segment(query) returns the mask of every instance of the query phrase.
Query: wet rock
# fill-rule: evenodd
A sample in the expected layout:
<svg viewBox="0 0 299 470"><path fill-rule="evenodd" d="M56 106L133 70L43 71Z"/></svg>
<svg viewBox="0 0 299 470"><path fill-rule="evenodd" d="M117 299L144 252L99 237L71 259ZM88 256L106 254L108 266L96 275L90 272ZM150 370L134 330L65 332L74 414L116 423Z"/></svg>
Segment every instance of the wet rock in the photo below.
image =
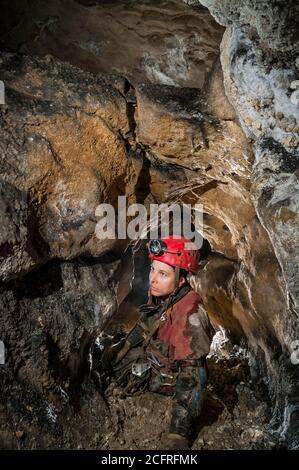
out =
<svg viewBox="0 0 299 470"><path fill-rule="evenodd" d="M95 212L98 205L104 201L115 204L119 194L131 194L137 181L140 170L127 155L122 136L129 130L126 101L113 84L113 80L92 76L70 66L59 63L8 54L1 57L2 78L6 87L6 105L1 111L2 120L1 131L1 166L2 170L0 215L2 225L7 228L1 233L0 264L1 279L6 280L23 274L53 258L71 259L80 255L97 256L116 246L116 240L100 240L96 235L96 225L98 221ZM129 184L124 182L125 174Z"/></svg>
<svg viewBox="0 0 299 470"><path fill-rule="evenodd" d="M193 5L203 5L207 7L218 23L227 26L235 25L243 28L247 34L254 34L259 37L263 45L267 48L279 51L289 51L298 45L298 38L297 34L298 26L298 10L296 1L292 0L287 2L278 3L274 0L261 1L255 0L256 1L247 0L243 2L236 0L190 0L182 0Z"/></svg>
<svg viewBox="0 0 299 470"><path fill-rule="evenodd" d="M298 145L297 66L293 24L287 21L286 7L293 8L293 4L277 6L275 2L248 2L204 1L212 13L227 29L222 44L221 60L225 87L218 62L213 65L222 31L196 0L185 1L197 8L191 10L181 2L168 0L161 7L149 2L108 2L113 14L97 2L69 2L72 13L65 15L65 5L52 2L46 18L42 1L24 19L17 8L13 33L2 27L8 47L46 56L43 60L22 54L2 54L1 59L1 79L5 82L7 103L1 106L1 218L0 259L2 320L0 334L8 349L8 365L15 375L2 379L13 399L3 393L5 425L10 431L0 436L5 446L89 448L93 446L131 448L157 446L161 437L156 428L164 429L169 403L146 395L147 407L138 399L119 403L122 394L112 396L111 406L116 410L107 434L103 436L89 410L98 415L103 405L89 384L80 395L90 364L90 345L116 306L115 295L121 303L130 290L131 267L120 266L119 255L127 243L101 242L95 235L97 205L104 201L115 205L118 194L126 194L131 202L164 202L203 203L205 235L213 251L201 263L201 272L192 282L202 295L211 318L239 345L245 338L250 350L251 376L260 389L269 393L269 400L247 385L249 377L245 360L227 347L223 361L211 361L212 372L221 377L213 380L207 397L209 414L206 428L195 446L212 448L275 448L275 435L268 437L265 418L291 449L298 446L298 372L291 359L293 341L298 339L298 277L296 271L298 211L297 202ZM20 425L12 429L10 424L15 402L19 421L24 412L32 419L33 403L22 394L25 410L15 400L22 381L28 383L44 407L41 420L53 424L53 434L40 438L40 424L31 429ZM149 421L154 436L152 440L145 434L146 426L136 439L136 426L144 416ZM119 256L106 269L103 255L115 250ZM21 35L20 16L33 32L33 37ZM71 407L82 411L84 423L70 417ZM63 441L60 417L65 411L67 418ZM79 38L76 33L83 20L87 27ZM58 61L55 56L79 66L88 72ZM122 319L127 319L128 302L123 304ZM127 54L119 53L126 44L133 44ZM110 75L121 70L130 79ZM106 71L109 75L91 75L90 71ZM79 441L85 427L89 427L84 442ZM101 20L108 41L102 40ZM230 370L228 378L218 368ZM17 439L16 433L24 430L24 437ZM111 48L118 51L118 57L112 57ZM268 400L273 413L268 415ZM132 421L125 422L126 413ZM74 47L60 47L66 43Z"/></svg>
<svg viewBox="0 0 299 470"><path fill-rule="evenodd" d="M37 56L50 55L94 73L117 73L125 76L135 85L146 80L151 82L179 86L202 87L215 59L218 55L218 47L224 28L219 26L204 7L193 12L179 0L167 0L161 4L147 0L140 2L124 2L120 0L109 2L90 2L86 5L82 2L73 0L67 3L55 0L48 4L43 1L36 2L34 6L22 4L16 0L10 1L5 0L2 6L7 12L1 19L0 47L7 46L11 50L20 50L24 53L31 53Z"/></svg>
<svg viewBox="0 0 299 470"><path fill-rule="evenodd" d="M294 138L293 148L297 148L299 144L298 137L293 131L299 120L298 103L292 101L290 91L291 86L297 75L294 64L291 59L285 63L267 67L268 56L261 56L261 50L240 28L229 28L223 37L221 58L226 92L230 101L239 115L245 133L252 138L272 138L278 142L284 141L288 138ZM273 122L274 117L278 118Z"/></svg>
<svg viewBox="0 0 299 470"><path fill-rule="evenodd" d="M80 412L75 413L72 407L65 405L61 410L43 397L27 385L16 380L8 369L0 368L0 389L1 393L0 416L1 423L0 438L0 449L98 449L101 445L102 437L106 430L104 414L105 404L102 398L94 389L87 391L87 383L85 389L85 397L88 396L89 405L85 407L82 401Z"/></svg>
<svg viewBox="0 0 299 470"><path fill-rule="evenodd" d="M202 1L219 22L228 26L221 45L221 59L226 95L236 111L245 134L253 141L255 160L253 169L251 193L258 217L262 225L267 232L282 271L282 276L277 278L281 290L285 290L283 314L277 312L274 328L252 338L251 342L256 358L268 379L266 384L270 387L274 410L272 423L287 440L289 446L299 446L295 424L298 411L298 399L294 400L298 371L294 364L290 366L293 340L298 337L298 276L295 271L298 249L298 209L297 205L298 181L298 134L296 130L299 118L296 85L297 70L294 58L298 52L298 39L294 34L296 23L288 14L297 9L294 2L279 5L275 2L248 2L242 5L238 2L214 1ZM282 404L282 397L285 380L290 384L284 392L287 397ZM277 375L278 368L281 372L282 378ZM277 422L285 423L280 427Z"/></svg>
<svg viewBox="0 0 299 470"><path fill-rule="evenodd" d="M18 377L40 392L52 397L54 401L62 402L74 399L77 391L84 377L91 367L90 358L90 350L103 325L112 315L117 308L113 281L108 269L98 263L81 260L81 262L63 262L53 261L18 280L11 281L5 285L0 285L0 302L2 310L7 313L0 322L1 337L6 349L6 362Z"/></svg>

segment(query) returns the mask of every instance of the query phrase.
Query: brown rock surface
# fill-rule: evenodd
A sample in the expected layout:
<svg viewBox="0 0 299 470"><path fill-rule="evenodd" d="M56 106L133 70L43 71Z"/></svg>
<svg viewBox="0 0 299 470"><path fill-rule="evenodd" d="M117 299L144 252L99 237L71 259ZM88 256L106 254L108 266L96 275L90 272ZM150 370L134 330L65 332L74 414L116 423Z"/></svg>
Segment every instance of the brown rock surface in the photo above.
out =
<svg viewBox="0 0 299 470"><path fill-rule="evenodd" d="M98 413L104 404L86 378L91 367L92 347L105 322L115 313L118 301L125 323L147 290L144 251L135 256L135 267L126 240L99 240L95 235L97 206L106 201L116 207L118 195L126 195L129 203L140 202L148 208L150 203L203 204L204 235L212 250L202 261L200 273L191 282L201 293L213 321L237 343L246 344L253 381L270 392L272 411L270 424L290 447L296 447L298 400L298 368L290 361L291 341L299 338L297 318L298 277L296 269L298 218L297 185L298 161L294 91L287 91L296 67L271 69L268 59L255 60L257 40L235 26L226 32L222 45L223 80L217 54L222 31L203 8L190 9L183 2L167 0L159 7L152 2L39 2L33 14L31 1L21 24L22 9L11 3L7 29L2 28L2 44L20 53L0 53L1 79L5 82L6 104L1 106L0 259L0 305L3 312L0 335L7 349L7 369L2 371L1 392L4 405L0 409L8 431L0 436L6 446L25 447L78 446L83 425L71 410L81 410L86 425L94 426L96 438L90 443L91 432L84 437L83 447L102 446L113 448L114 431L109 435L109 424L103 422L108 439L102 436L87 403ZM214 449L229 428L237 440L237 426L226 427L231 419L236 421L247 413L241 399L250 401L250 392L241 388L235 412L231 403L214 410L223 429L214 443L200 437L195 446ZM252 440L257 448L272 446L263 439L264 416L260 427L252 425L256 415L253 411L242 422L242 449ZM32 408L27 389L34 391L38 418L34 423L28 407L28 426L20 427L24 413L22 401ZM129 418L127 424L128 444L116 443L123 448L153 445L143 432L137 444L131 441L132 429ZM232 382L248 379L233 358L231 365ZM54 425L42 441L28 438L31 428L35 436L50 421ZM134 412L138 400L126 403L128 414L138 421L140 414ZM158 415L157 405L148 398L147 416ZM16 428L10 427L11 415L16 416ZM234 448L239 442L228 440L225 445ZM120 426L122 418L116 417L115 427ZM167 414L167 399L161 409ZM59 425L62 438L56 440ZM15 432L25 432L20 439ZM157 433L154 447L161 437ZM75 67L52 56L79 66Z"/></svg>

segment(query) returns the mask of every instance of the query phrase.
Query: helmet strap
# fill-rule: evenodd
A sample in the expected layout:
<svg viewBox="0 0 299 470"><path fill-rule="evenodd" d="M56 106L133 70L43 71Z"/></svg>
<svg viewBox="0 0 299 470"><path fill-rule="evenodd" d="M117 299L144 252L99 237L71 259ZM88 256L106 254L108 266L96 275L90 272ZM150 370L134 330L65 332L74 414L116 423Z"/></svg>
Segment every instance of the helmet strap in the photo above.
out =
<svg viewBox="0 0 299 470"><path fill-rule="evenodd" d="M178 287L180 275L180 268L176 266L175 267L175 286Z"/></svg>

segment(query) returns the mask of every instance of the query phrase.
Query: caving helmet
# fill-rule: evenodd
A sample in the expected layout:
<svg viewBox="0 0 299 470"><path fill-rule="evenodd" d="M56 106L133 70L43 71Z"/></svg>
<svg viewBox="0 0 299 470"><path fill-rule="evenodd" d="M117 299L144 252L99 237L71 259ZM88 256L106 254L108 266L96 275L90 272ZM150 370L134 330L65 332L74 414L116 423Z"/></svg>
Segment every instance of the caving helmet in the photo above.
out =
<svg viewBox="0 0 299 470"><path fill-rule="evenodd" d="M150 240L147 245L149 253L149 258L151 259L160 261L170 265L176 268L184 269L186 271L191 271L192 273L196 273L198 269L199 253L198 249L195 244L195 243L183 237L179 237L169 236L169 237L160 239Z"/></svg>

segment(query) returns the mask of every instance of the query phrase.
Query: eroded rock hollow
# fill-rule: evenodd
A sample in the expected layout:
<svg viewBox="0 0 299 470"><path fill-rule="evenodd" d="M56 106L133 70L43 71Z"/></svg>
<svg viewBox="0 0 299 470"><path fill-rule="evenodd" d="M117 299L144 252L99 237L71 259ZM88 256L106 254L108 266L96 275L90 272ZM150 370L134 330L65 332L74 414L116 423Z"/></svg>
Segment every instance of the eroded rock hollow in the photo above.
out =
<svg viewBox="0 0 299 470"><path fill-rule="evenodd" d="M198 275L193 278L194 288L200 292L217 332L210 360L211 382L199 433L194 439L193 448L299 448L299 397L298 316L299 286L298 193L299 67L297 2L201 0L129 1L80 0L21 2L4 0L0 38L0 78L6 91L0 106L0 280L0 337L6 353L1 367L0 444L4 448L156 448L169 415L169 399L154 400L149 393L146 406L140 397L120 401L116 393L111 400L112 416L90 376L93 346L104 325L111 319L126 325L134 318L135 307L146 300L148 270L144 245L139 249L128 238L101 240L96 236L97 206L106 202L117 208L118 196L126 196L127 204L202 204L205 242ZM146 429L140 432L140 419L147 421Z"/></svg>

